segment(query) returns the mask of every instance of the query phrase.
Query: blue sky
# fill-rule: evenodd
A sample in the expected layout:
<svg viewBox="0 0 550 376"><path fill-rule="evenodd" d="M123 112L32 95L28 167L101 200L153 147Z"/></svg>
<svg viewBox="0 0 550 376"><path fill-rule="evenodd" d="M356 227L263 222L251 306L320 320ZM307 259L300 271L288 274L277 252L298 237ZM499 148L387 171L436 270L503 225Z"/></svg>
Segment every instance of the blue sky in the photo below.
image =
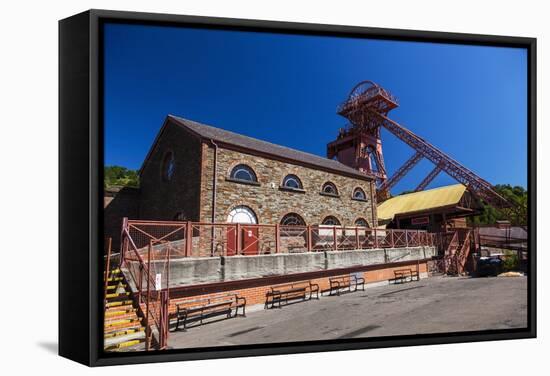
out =
<svg viewBox="0 0 550 376"><path fill-rule="evenodd" d="M392 111L389 116L442 150L493 184L505 183L526 186L527 172L527 53L525 49L372 40L318 36L293 36L276 34L116 24L106 24L104 33L105 111L105 164L139 168L166 115L172 114L325 157L327 143L334 139L347 120L336 114L336 109L356 83L366 79L379 83L399 99L400 107ZM413 154L413 150L384 130L382 136L385 164L390 174ZM394 193L414 188L434 166L424 159L393 189ZM428 187L434 187L455 183L453 179L442 172Z"/></svg>

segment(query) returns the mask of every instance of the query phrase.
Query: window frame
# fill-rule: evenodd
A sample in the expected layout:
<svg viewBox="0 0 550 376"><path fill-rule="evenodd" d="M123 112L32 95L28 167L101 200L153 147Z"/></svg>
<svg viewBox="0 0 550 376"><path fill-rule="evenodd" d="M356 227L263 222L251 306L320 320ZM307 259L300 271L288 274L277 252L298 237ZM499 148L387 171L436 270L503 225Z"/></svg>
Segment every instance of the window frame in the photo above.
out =
<svg viewBox="0 0 550 376"><path fill-rule="evenodd" d="M245 163L239 163L234 166L231 169L227 178L226 176L226 181L243 184L256 186L260 186L260 183L258 181L258 176L253 168L249 165ZM241 168L249 173L254 180L251 180L236 178L235 175L238 171L239 168Z"/></svg>
<svg viewBox="0 0 550 376"><path fill-rule="evenodd" d="M307 226L307 224L303 217L297 213L293 212L289 212L284 215L283 216L279 222L280 225L283 226ZM291 217L289 216L294 216L298 218L301 223L302 224L284 224L283 222L287 217Z"/></svg>
<svg viewBox="0 0 550 376"><path fill-rule="evenodd" d="M359 227L367 229L370 229L370 226L368 222L365 218L361 217L359 217L355 219L354 224L355 227ZM356 223L360 221L364 221L365 222L365 226L359 225L360 224Z"/></svg>
<svg viewBox="0 0 550 376"><path fill-rule="evenodd" d="M321 222L321 226L329 226L336 227L334 226L342 227L342 223L341 222L336 216L332 215L326 215ZM336 224L326 224L325 221L330 218L330 219L334 219L336 222Z"/></svg>
<svg viewBox="0 0 550 376"><path fill-rule="evenodd" d="M365 190L360 187L355 187L352 193L352 200L365 202L368 201L367 196ZM355 197L356 193L357 192L361 192L363 196L363 198L361 198Z"/></svg>
<svg viewBox="0 0 550 376"><path fill-rule="evenodd" d="M280 190L293 192L304 193L305 193L301 179L295 174L287 174L283 179L281 184L279 187ZM299 187L297 188L286 186L285 183L288 179L292 179L296 181L298 183Z"/></svg>
<svg viewBox="0 0 550 376"><path fill-rule="evenodd" d="M336 185L330 181L328 181L323 184L323 186L322 184L321 191L318 193L324 196L335 197L340 197L339 191ZM335 193L325 192L325 187L328 187L326 186L330 186L334 189Z"/></svg>

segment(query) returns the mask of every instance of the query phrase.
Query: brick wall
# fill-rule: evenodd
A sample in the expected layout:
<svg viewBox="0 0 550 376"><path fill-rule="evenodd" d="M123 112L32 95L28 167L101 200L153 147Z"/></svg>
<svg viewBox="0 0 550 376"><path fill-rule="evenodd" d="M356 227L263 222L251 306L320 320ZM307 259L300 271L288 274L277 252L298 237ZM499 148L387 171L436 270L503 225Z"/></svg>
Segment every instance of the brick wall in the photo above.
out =
<svg viewBox="0 0 550 376"><path fill-rule="evenodd" d="M309 224L319 224L328 215L334 216L344 225L353 225L356 219L361 218L365 219L371 227L376 226L373 222L371 194L372 185L370 181L345 176L333 173L235 151L219 147L218 151L216 217L216 222L226 222L229 213L236 205L246 205L254 211L260 224L278 224L282 217L289 212L296 212ZM203 143L201 214L201 221L210 221L212 210L212 189L214 148ZM255 170L260 186L242 184L227 180L232 168L239 163L246 164ZM305 193L291 192L279 189L284 178L288 174L298 175L302 182ZM320 194L322 186L328 180L337 186L339 197L331 197ZM352 200L352 194L356 187L362 188L367 197L366 201Z"/></svg>
<svg viewBox="0 0 550 376"><path fill-rule="evenodd" d="M422 262L418 264L416 262L406 266L401 265L393 267L387 267L375 270L366 271L361 273L364 279L366 284L370 283L386 281L394 278L394 270L409 268L414 270L418 269L420 276L428 271L426 262ZM249 288L233 290L226 293L234 293L246 298L247 302L247 306L265 303L266 295L272 285L267 284L265 285ZM324 278L306 279L301 282L311 281L311 282L319 285L321 291L329 289L330 286L329 277L322 277ZM182 297L180 298L171 298L170 303L170 313L176 313L176 304L191 298L187 297ZM192 299L206 298L220 293L218 292L212 292L212 293L200 295L195 295ZM292 281L292 283L298 283L301 281Z"/></svg>

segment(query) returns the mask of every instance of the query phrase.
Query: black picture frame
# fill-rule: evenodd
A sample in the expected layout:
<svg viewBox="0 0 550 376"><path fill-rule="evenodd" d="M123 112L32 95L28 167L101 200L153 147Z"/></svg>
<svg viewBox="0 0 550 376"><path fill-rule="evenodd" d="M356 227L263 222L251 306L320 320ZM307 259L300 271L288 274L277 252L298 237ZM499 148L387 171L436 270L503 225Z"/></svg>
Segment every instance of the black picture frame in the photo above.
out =
<svg viewBox="0 0 550 376"><path fill-rule="evenodd" d="M59 355L90 366L172 361L359 349L528 338L536 338L536 39L532 38L468 34L282 22L98 10L89 10L59 22L59 274ZM106 21L155 25L189 26L220 29L298 34L342 36L350 37L492 46L522 47L528 50L528 218L529 240L528 299L528 327L524 329L496 330L477 332L405 336L386 338L340 340L255 345L224 348L173 350L159 352L110 354L102 352L102 283L101 278L103 247L101 240L103 200L103 130L101 41L102 23Z"/></svg>

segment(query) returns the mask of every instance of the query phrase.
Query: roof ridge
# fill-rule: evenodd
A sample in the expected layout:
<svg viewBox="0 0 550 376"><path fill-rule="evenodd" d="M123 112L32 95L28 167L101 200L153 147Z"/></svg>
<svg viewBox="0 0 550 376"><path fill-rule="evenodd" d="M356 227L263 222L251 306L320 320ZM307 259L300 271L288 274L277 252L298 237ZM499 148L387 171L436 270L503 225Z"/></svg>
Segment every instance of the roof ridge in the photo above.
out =
<svg viewBox="0 0 550 376"><path fill-rule="evenodd" d="M296 149L286 146L263 140L214 126L202 123L175 115L169 113L168 117L176 121L178 124L183 126L195 133L199 133L201 131L192 127L198 127L215 132L220 131L239 138L247 140L253 143L261 143L265 145L268 145L276 149L284 149L278 151L287 151L300 154L303 156L317 159L319 163L323 162L332 165L323 167L328 168L338 169L342 172L350 173L363 178L374 178L366 174L361 172L338 161L315 154ZM232 142L222 137L206 136L199 134L199 136L206 138L211 138L217 141L225 142L231 144ZM293 160L292 156L278 155L292 160ZM279 155L273 151L272 152L264 151L269 154ZM261 151L251 146L250 149L254 149ZM308 163L306 160L301 162ZM308 162L312 164L314 162Z"/></svg>

